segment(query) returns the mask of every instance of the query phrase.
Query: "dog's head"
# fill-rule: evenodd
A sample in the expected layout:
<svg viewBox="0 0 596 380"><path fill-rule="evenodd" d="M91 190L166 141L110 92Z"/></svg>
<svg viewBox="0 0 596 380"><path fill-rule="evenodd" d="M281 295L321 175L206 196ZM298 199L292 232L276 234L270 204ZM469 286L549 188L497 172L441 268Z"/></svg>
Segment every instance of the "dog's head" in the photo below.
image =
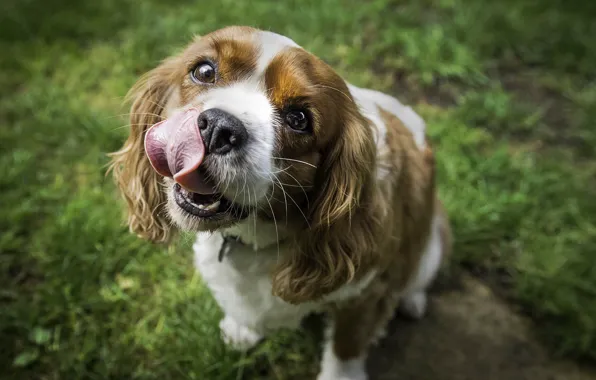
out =
<svg viewBox="0 0 596 380"><path fill-rule="evenodd" d="M375 147L371 130L349 92L346 82L328 65L287 38L277 34L244 27L228 27L196 39L181 53L168 59L144 76L132 90L131 133L123 148L114 156L114 170L120 188L128 202L130 228L141 236L156 241L167 241L172 224L184 230L215 230L231 226L250 215L286 222L306 233L300 239L314 255L323 248L325 254L315 259L340 272L336 262L324 255L343 255L353 238L367 244L362 236L343 236L344 242L331 247L329 243L332 227L356 225L356 209L365 207L375 167ZM292 267L303 266L303 274L313 275L305 265L294 262ZM346 262L343 271L353 272L353 263Z"/></svg>

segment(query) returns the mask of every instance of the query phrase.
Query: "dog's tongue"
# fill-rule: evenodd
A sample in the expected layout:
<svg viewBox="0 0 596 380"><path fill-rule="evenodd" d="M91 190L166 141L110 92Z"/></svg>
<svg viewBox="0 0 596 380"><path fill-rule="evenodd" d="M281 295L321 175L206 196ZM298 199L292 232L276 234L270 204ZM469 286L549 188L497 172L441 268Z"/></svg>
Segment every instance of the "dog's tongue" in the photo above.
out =
<svg viewBox="0 0 596 380"><path fill-rule="evenodd" d="M215 192L214 187L197 170L203 161L205 152L204 144L198 126L199 110L191 109L175 115L154 125L146 132L145 141L145 151L155 171L163 176L171 177L180 185L188 191L201 194L211 194Z"/></svg>

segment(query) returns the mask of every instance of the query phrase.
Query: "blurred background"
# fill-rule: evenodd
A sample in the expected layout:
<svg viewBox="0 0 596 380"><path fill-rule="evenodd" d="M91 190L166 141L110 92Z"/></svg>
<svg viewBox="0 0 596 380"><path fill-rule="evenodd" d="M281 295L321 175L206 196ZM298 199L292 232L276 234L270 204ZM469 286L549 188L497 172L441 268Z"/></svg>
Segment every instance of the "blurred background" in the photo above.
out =
<svg viewBox="0 0 596 380"><path fill-rule="evenodd" d="M193 1L123 0L83 1L55 0L3 0L0 11L0 379L307 379L317 372L317 332L280 333L247 356L230 352L220 342L217 324L221 314L192 268L190 248L192 237L184 236L171 248L155 247L129 234L122 222L122 209L110 177L105 176L108 153L119 148L127 134L127 106L122 97L140 75L186 44L192 36L233 24L251 25L284 34L325 60L352 83L385 91L414 106L427 121L430 137L437 151L440 193L450 213L456 236L455 256L444 286L434 295L438 306L456 291L467 297L462 275L497 295L482 299L489 304L503 302L507 311L528 321L531 343L545 352L543 361L558 360L585 365L596 360L596 117L596 3L555 0L414 0ZM387 363L403 361L407 345L378 350ZM456 366L450 375L407 377L413 379L467 379ZM467 365L475 361L489 379L490 358L469 357ZM437 336L447 340L451 350L458 351L458 337ZM524 354L506 345L503 358ZM434 331L432 322L407 328ZM422 356L423 369L434 365ZM396 373L379 378L402 378Z"/></svg>

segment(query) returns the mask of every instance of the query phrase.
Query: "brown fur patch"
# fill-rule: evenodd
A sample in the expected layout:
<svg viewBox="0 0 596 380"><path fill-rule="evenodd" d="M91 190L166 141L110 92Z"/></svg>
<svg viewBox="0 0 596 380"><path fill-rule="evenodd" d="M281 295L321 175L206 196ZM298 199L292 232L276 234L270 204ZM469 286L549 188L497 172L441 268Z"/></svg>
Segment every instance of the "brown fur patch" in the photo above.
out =
<svg viewBox="0 0 596 380"><path fill-rule="evenodd" d="M405 286L418 264L419 259L427 239L435 209L435 175L434 156L429 144L422 151L418 148L411 133L403 124L399 118L381 109L380 113L387 127L387 141L392 155L392 166L399 169L394 183L391 219L397 229L397 260L391 260L391 255L386 256L390 261L394 261L395 271L400 272L399 276L393 276L397 281L398 288Z"/></svg>
<svg viewBox="0 0 596 380"><path fill-rule="evenodd" d="M277 219L302 228L310 224L306 213L310 206L317 167L321 159L321 148L326 138L321 129L333 129L338 122L328 119L324 126L320 117L322 104L330 101L325 93L316 89L316 84L321 78L310 76L313 72L312 67L318 59L300 48L288 48L272 59L264 74L264 83L267 94L281 122L281 127L278 132L275 156L280 172L276 176L276 183L272 197L271 208ZM297 134L284 124L283 120L287 111L296 109L304 110L311 118L313 134ZM263 211L272 219L271 213L267 210Z"/></svg>
<svg viewBox="0 0 596 380"><path fill-rule="evenodd" d="M311 85L318 80L312 74L312 66L315 59L307 52L299 48L289 48L276 55L268 66L265 73L265 84L269 98L273 105L279 110L281 110L288 106L290 101L298 103L307 103L310 97L316 96L316 89Z"/></svg>
<svg viewBox="0 0 596 380"><path fill-rule="evenodd" d="M381 235L379 268L385 268L374 280L362 296L353 301L337 305L333 312L335 324L334 343L334 351L339 358L346 360L360 355L369 345L378 331L382 329L391 317L398 303L399 291L405 287L415 272L427 241L435 209L434 174L434 161L432 150L428 147L421 151L416 145L410 132L397 117L383 110L379 110L387 128L387 143L390 149L390 161L391 173L385 184L380 182L377 197L384 202L383 209L388 210L385 216L377 214L382 221L378 224L385 227Z"/></svg>
<svg viewBox="0 0 596 380"><path fill-rule="evenodd" d="M182 103L187 103L200 93L210 88L227 86L248 77L254 73L260 51L258 44L255 40L255 29L247 27L228 27L198 38L183 51L180 56L180 67L183 75L180 79ZM198 85L190 79L188 74L200 63L206 61L216 64L216 82L212 85Z"/></svg>
<svg viewBox="0 0 596 380"><path fill-rule="evenodd" d="M287 48L274 57L265 72L264 81L268 96L275 108L282 125L278 132L275 157L279 157L276 165L284 170L278 174L280 182L288 184L282 189L278 186L273 205L273 209L285 208L288 202L291 209L286 216L298 218L303 226L310 225L311 219L307 214L316 197L314 190L317 186L318 166L323 165L326 157L325 152L342 131L346 119L355 112L355 106L344 81L329 67L316 57L300 48ZM296 133L282 123L287 110L305 110L311 119L312 133L308 134ZM285 193L292 199L282 199L282 205L276 204ZM301 211L291 205L295 203L300 205Z"/></svg>
<svg viewBox="0 0 596 380"><path fill-rule="evenodd" d="M308 206L303 213L294 216L306 220L296 237L294 247L295 251L288 259L280 264L273 275L273 292L288 302L296 303L313 300L336 289L361 273L363 269L376 262L376 221L373 195L375 164L375 149L372 130L360 113L344 81L326 64L311 54L299 48L290 48L277 55L267 69L265 76L269 96L283 119L284 109L296 107L309 110L312 122L312 135L301 135L283 127L279 135L279 144L276 156L285 158L318 154L317 170L304 169L290 174L300 182L314 183L312 189L308 194Z"/></svg>

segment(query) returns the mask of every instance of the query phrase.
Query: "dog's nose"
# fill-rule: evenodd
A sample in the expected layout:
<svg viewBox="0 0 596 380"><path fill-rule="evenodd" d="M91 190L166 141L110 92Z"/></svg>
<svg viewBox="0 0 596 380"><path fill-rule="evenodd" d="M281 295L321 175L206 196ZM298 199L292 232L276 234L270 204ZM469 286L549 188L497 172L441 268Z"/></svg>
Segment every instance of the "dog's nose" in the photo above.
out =
<svg viewBox="0 0 596 380"><path fill-rule="evenodd" d="M204 143L208 153L212 153L224 155L236 149L241 148L246 141L248 136L247 130L242 122L234 116L218 108L213 108L205 111L200 114L198 118L198 123Z"/></svg>

